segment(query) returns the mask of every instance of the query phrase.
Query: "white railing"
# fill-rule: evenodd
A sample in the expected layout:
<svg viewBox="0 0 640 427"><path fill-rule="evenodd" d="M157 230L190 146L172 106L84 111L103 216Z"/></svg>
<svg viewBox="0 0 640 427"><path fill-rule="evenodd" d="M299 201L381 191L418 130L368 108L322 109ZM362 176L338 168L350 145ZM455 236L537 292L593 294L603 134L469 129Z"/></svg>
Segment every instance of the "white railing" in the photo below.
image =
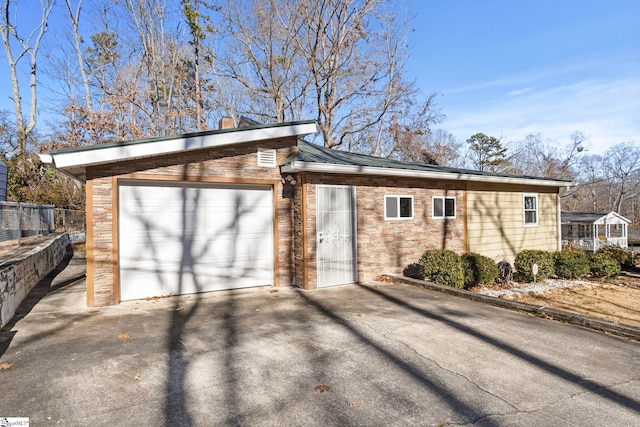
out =
<svg viewBox="0 0 640 427"><path fill-rule="evenodd" d="M596 242L596 246L595 250L597 250L606 246L619 246L623 248L627 248L628 246L626 237L609 237L608 239L602 240L597 239Z"/></svg>
<svg viewBox="0 0 640 427"><path fill-rule="evenodd" d="M587 250L596 251L606 246L611 246L616 245L624 248L628 248L627 239L628 238L622 237L617 238L613 237L604 240L596 239L595 242L595 250L593 246L594 244L594 238L584 237L586 238L563 239L563 244L569 244L575 247L580 249Z"/></svg>

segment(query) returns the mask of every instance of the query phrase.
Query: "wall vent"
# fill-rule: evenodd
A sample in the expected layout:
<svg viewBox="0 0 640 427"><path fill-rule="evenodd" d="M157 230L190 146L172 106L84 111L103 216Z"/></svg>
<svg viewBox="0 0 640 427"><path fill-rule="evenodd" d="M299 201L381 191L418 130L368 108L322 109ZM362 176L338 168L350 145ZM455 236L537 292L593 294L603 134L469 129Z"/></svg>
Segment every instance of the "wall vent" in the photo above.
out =
<svg viewBox="0 0 640 427"><path fill-rule="evenodd" d="M274 168L277 166L276 161L276 149L270 149L258 148L258 160L257 164L261 167L267 167Z"/></svg>

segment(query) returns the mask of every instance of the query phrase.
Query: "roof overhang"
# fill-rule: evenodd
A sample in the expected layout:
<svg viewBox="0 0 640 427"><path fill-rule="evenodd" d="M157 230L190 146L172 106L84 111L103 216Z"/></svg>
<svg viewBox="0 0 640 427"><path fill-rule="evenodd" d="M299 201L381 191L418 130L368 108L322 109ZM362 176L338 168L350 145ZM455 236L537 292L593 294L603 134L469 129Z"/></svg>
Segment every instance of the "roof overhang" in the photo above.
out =
<svg viewBox="0 0 640 427"><path fill-rule="evenodd" d="M424 171L394 168L348 165L321 163L298 161L294 161L281 167L281 173L311 172L326 173L371 175L429 179L441 179L459 181L468 181L539 186L558 187L570 187L574 182L560 180L543 179L524 177L511 177L487 175L477 175L466 173L457 173L438 171Z"/></svg>
<svg viewBox="0 0 640 427"><path fill-rule="evenodd" d="M631 224L630 220L617 213L613 211L593 222L595 224L603 225L608 224Z"/></svg>
<svg viewBox="0 0 640 427"><path fill-rule="evenodd" d="M139 159L208 148L212 148L252 142L290 137L302 137L319 131L315 121L306 121L272 125L267 125L243 128L235 128L222 131L214 131L192 134L157 138L149 140L87 146L53 151L39 155L42 162L58 169L64 173L82 181L86 180L86 168L99 165Z"/></svg>

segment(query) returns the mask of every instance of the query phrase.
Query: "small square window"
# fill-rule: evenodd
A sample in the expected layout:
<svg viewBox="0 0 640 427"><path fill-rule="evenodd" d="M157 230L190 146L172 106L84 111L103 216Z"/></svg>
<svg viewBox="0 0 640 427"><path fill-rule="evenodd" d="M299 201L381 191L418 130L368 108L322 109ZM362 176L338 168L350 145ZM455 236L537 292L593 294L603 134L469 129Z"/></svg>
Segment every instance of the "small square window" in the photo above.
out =
<svg viewBox="0 0 640 427"><path fill-rule="evenodd" d="M413 219L413 196L401 196L391 195L389 196L385 196L385 213L384 211L385 220L394 219Z"/></svg>
<svg viewBox="0 0 640 427"><path fill-rule="evenodd" d="M433 199L433 218L456 218L456 201L455 197L451 197L435 196Z"/></svg>
<svg viewBox="0 0 640 427"><path fill-rule="evenodd" d="M538 198L537 194L525 194L523 199L524 217L524 226L534 226L538 225Z"/></svg>

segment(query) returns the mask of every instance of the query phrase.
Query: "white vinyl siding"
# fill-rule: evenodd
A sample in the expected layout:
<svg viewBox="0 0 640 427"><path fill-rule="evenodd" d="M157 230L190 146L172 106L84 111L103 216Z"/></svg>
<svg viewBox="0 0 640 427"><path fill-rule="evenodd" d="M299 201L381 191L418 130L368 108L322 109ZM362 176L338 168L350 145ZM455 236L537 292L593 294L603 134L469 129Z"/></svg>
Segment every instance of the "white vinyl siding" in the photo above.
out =
<svg viewBox="0 0 640 427"><path fill-rule="evenodd" d="M474 184L469 185L466 203L467 252L475 252L488 256L497 261L504 259L513 262L517 253L524 249L538 249L550 251L558 250L559 246L558 207L557 193L553 192L535 191L539 189L548 190L538 187L530 187L520 188L512 186L493 184ZM537 226L526 226L524 217L523 194L537 194Z"/></svg>

